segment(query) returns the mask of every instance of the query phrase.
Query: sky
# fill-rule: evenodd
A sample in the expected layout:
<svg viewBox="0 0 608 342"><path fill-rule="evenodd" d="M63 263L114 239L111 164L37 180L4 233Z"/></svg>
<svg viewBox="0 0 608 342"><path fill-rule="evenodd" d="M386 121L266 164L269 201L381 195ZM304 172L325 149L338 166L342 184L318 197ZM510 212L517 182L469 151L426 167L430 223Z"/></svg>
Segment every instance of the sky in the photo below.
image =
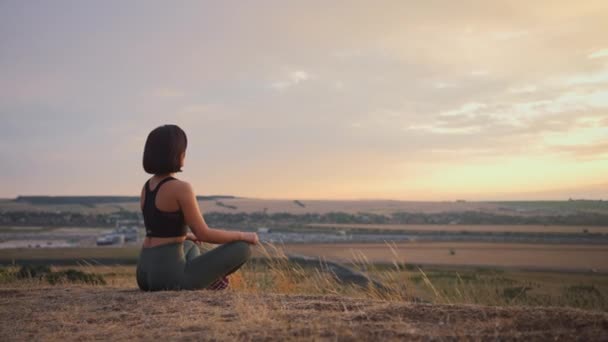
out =
<svg viewBox="0 0 608 342"><path fill-rule="evenodd" d="M450 200L608 198L608 1L109 1L28 1L2 0L0 8L0 197L23 195L138 195L148 176L142 168L143 147L149 131L163 124L178 124L189 136L184 169L177 177L191 183L199 195L224 194L260 198Z"/></svg>

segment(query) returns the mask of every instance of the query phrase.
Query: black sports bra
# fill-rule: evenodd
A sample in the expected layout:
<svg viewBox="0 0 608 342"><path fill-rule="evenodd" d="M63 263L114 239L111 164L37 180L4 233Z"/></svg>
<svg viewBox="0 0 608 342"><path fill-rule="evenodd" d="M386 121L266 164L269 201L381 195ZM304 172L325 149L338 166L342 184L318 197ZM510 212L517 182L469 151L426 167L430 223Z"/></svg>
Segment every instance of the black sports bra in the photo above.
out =
<svg viewBox="0 0 608 342"><path fill-rule="evenodd" d="M156 196L159 188L166 182L177 178L170 176L161 180L154 190L149 190L150 179L145 184L145 196L143 210L142 210L147 237L172 237L185 236L187 233L187 227L185 223L184 216L181 210L170 212L162 211L157 208L155 204Z"/></svg>

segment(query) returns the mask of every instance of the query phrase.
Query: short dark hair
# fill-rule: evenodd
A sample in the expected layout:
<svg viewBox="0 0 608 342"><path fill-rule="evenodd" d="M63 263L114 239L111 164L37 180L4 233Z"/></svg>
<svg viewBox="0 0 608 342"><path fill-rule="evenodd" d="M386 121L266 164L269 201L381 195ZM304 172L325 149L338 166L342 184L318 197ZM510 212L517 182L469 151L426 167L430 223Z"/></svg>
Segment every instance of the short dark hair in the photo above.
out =
<svg viewBox="0 0 608 342"><path fill-rule="evenodd" d="M185 133L181 128L176 125L168 124L156 128L149 133L145 144L143 156L143 167L146 172L150 174L165 174L175 172L181 172L180 161L180 155L186 150L187 144L187 138Z"/></svg>

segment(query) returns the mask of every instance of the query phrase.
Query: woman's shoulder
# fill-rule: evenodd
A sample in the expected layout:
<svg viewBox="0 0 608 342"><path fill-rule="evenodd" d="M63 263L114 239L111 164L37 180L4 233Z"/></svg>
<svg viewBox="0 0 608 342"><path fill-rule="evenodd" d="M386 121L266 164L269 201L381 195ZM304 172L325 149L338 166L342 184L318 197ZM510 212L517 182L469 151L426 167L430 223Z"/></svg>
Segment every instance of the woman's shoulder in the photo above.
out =
<svg viewBox="0 0 608 342"><path fill-rule="evenodd" d="M166 183L169 184L173 183L170 188L171 196L175 196L179 202L188 201L196 196L192 185L188 181L176 179Z"/></svg>
<svg viewBox="0 0 608 342"><path fill-rule="evenodd" d="M175 178L171 181L167 183L170 184L172 183L172 187L177 190L184 191L193 191L193 188L190 182L181 179Z"/></svg>
<svg viewBox="0 0 608 342"><path fill-rule="evenodd" d="M173 191L182 191L192 189L192 185L188 182L184 180L176 178L172 176L167 178L171 179L164 179L160 182L157 183L156 188L157 189L163 188L168 189L172 192ZM149 178L144 184L142 188L142 195L147 187L150 191L150 182L153 178Z"/></svg>

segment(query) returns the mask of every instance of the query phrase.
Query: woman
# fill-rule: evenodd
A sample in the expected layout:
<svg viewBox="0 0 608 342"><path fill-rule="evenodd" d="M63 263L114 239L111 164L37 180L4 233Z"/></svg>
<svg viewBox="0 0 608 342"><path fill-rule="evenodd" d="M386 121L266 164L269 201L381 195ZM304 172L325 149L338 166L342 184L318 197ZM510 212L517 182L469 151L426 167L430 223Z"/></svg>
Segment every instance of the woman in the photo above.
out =
<svg viewBox="0 0 608 342"><path fill-rule="evenodd" d="M164 125L153 130L148 136L144 147L143 166L145 171L153 175L145 184L141 191L140 204L144 219L146 235L138 261L136 275L139 288L145 291L186 289L221 289L227 286L227 275L237 270L248 260L251 254L249 245L258 243L257 233L230 231L209 228L200 211L194 190L190 184L174 177L176 172L181 172L184 163L187 140L186 133L176 125ZM198 246L202 241L222 245L202 255ZM187 232L188 225L192 232Z"/></svg>

